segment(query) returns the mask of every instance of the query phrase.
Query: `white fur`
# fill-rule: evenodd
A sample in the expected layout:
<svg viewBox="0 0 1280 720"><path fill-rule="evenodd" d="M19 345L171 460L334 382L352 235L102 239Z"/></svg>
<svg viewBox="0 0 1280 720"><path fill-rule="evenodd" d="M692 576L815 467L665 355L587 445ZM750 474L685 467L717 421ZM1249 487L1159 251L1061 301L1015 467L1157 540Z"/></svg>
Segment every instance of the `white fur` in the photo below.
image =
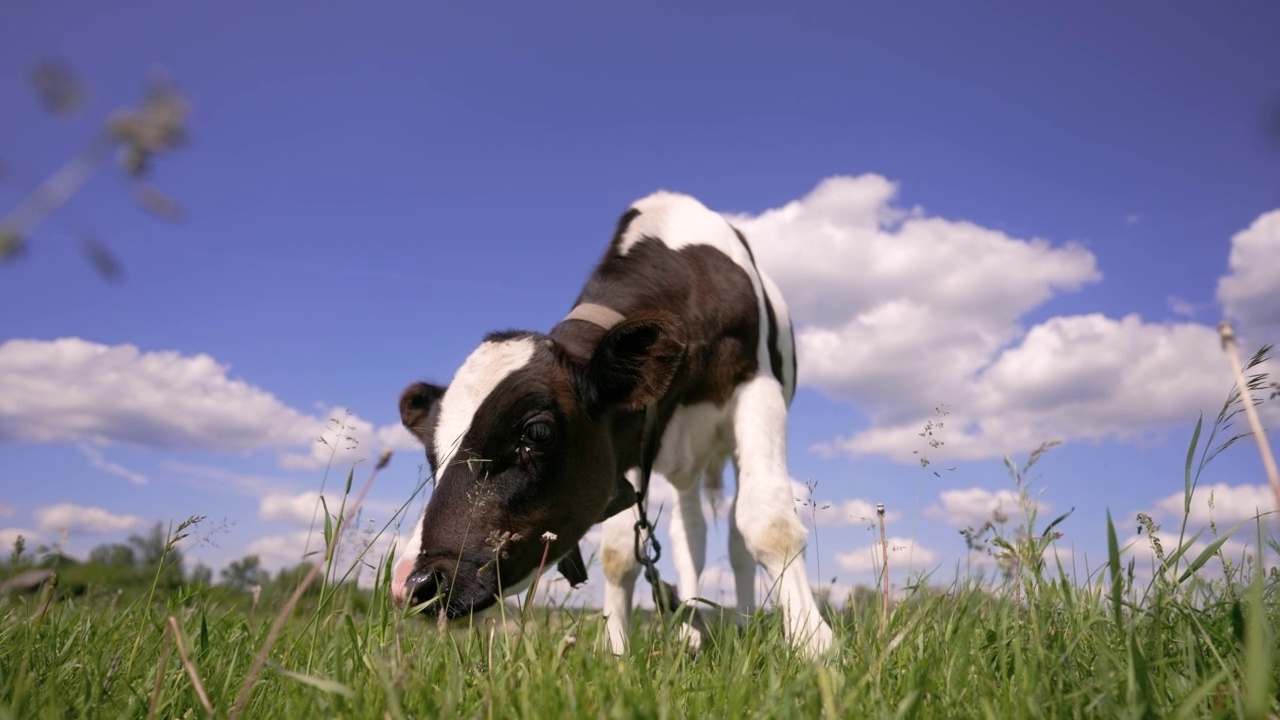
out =
<svg viewBox="0 0 1280 720"><path fill-rule="evenodd" d="M437 455L437 482L439 482L460 448L461 441L469 429L476 412L495 387L513 373L527 365L536 350L534 339L525 337L497 342L484 342L470 355L459 369L443 396L434 438Z"/></svg>
<svg viewBox="0 0 1280 720"><path fill-rule="evenodd" d="M795 351L791 329L791 323L788 307L779 289L769 276L761 271L760 278L770 303L774 310L778 333L777 339L779 352L784 360L782 367L782 378L777 378L782 385L788 404L794 396L796 388L795 366L792 361ZM761 335L763 342L767 344L767 325Z"/></svg>
<svg viewBox="0 0 1280 720"><path fill-rule="evenodd" d="M749 614L754 608L753 580L756 563L764 567L774 581L777 604L782 608L786 636L809 656L821 655L832 643L832 633L819 614L804 566L805 532L796 515L786 465L786 401L781 384L769 375L760 375L740 386L724 408L705 403L679 408L666 428L654 471L670 480L678 495L669 515L669 553L676 568L678 592L687 602L699 596L706 551L706 521L700 501L700 481L707 468L732 455L737 473L737 487L730 519L730 562L734 573L738 611ZM632 556L634 508L604 522L601 557L613 557L622 562L606 565L604 609L610 645L614 653L625 654L634 587L639 569ZM698 635L685 631L687 640L696 647ZM634 483L638 482L634 470L627 477Z"/></svg>
<svg viewBox="0 0 1280 720"><path fill-rule="evenodd" d="M519 338L512 340L482 343L463 363L441 399L441 407L435 433L435 442L438 453L438 469L436 481L439 482L459 448L462 439L471 425L474 414L497 385L512 373L525 366L532 357L537 345L531 338ZM412 571L421 548L424 513L420 513L414 532L403 539L393 573L392 590L394 599L400 603L408 599L405 582Z"/></svg>
<svg viewBox="0 0 1280 720"><path fill-rule="evenodd" d="M421 542L425 512L419 512L417 524L412 534L402 538L396 559L391 586L393 598L396 603L404 604L408 598L406 583L408 576L412 573L417 557L421 550Z"/></svg>
<svg viewBox="0 0 1280 720"><path fill-rule="evenodd" d="M677 500L670 512L670 553L676 569L679 595L687 601L697 597L706 554L706 521L700 502L699 485L708 470L721 468L726 457L733 457L738 482L730 518L729 551L740 613L754 610L754 573L757 562L773 577L777 603L782 608L786 636L809 656L818 656L830 647L833 634L820 615L804 567L805 532L796 515L786 463L786 408L795 390L790 316L776 284L756 270L747 251L726 221L691 197L660 191L632 205L641 211L625 232L618 251L625 255L643 236L658 238L673 250L696 244L712 245L746 271L757 297L760 321L757 377L740 385L724 407L706 403L678 408L665 429L653 472L665 476L677 490ZM639 569L632 552L634 508L604 521L601 550L606 582L604 604L607 632L613 653L626 652L633 592ZM773 307L778 328L778 345L784 359L781 378L771 377L765 292ZM687 630L684 636L696 647L699 637ZM633 469L627 476L636 485L639 476Z"/></svg>

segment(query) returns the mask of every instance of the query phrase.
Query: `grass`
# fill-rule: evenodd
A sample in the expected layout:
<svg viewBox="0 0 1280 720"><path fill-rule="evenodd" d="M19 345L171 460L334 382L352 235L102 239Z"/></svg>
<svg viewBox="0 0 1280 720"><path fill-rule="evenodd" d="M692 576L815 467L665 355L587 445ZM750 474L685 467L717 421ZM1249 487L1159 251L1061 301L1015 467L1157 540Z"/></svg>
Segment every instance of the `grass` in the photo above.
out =
<svg viewBox="0 0 1280 720"><path fill-rule="evenodd" d="M123 601L115 590L90 583L73 594L52 586L35 595L0 599L0 719L54 717L194 718L681 717L1077 717L1272 718L1280 714L1276 664L1280 609L1280 571L1252 557L1226 558L1223 543L1235 533L1253 533L1252 548L1280 549L1268 534L1271 518L1259 517L1207 539L1182 527L1166 535L1147 516L1141 516L1151 565L1139 572L1138 553L1126 553L1108 516L1106 564L1092 572L1070 573L1050 553L1062 516L1039 527L1025 475L1043 449L1009 469L1023 504L1023 525L1006 533L1001 522L972 532L999 570L990 582L961 578L943 587L920 580L886 611L877 593L854 594L858 604L828 610L838 647L820 663L805 661L786 645L777 613L714 620L700 655L689 654L665 619L643 613L635 624L629 657L612 658L598 612L580 609L509 607L470 620L470 626L444 629L391 605L389 560L382 560L372 591L331 581L335 555L325 551L289 592L268 594L260 605L222 587L148 585ZM1245 434L1231 434L1240 398L1234 393L1205 433L1198 422L1187 453L1184 488L1187 513L1205 465ZM337 547L364 491L324 523L326 547Z"/></svg>
<svg viewBox="0 0 1280 720"><path fill-rule="evenodd" d="M1136 603L1119 559L1109 569L1117 583L1085 585L1050 579L1026 583L1023 601L976 586L956 586L945 592L921 590L892 609L887 632L881 634L878 604L843 610L831 618L842 646L826 663L806 663L783 645L779 617L762 613L741 629L721 623L699 657L690 656L657 617L638 622L629 658L615 659L605 652L601 621L593 611L544 610L521 633L502 627L496 615L476 620L473 628L444 631L390 609L383 584L369 597L350 587L321 603L302 606L285 624L242 717L946 717L1263 717L1275 712L1276 577L1236 588L1237 601L1220 592L1155 591ZM211 600L197 590L175 593L159 604L135 603L114 609L91 594L46 605L39 597L9 605L0 621L0 717L222 717L231 709L275 618ZM187 656L168 649L179 633Z"/></svg>

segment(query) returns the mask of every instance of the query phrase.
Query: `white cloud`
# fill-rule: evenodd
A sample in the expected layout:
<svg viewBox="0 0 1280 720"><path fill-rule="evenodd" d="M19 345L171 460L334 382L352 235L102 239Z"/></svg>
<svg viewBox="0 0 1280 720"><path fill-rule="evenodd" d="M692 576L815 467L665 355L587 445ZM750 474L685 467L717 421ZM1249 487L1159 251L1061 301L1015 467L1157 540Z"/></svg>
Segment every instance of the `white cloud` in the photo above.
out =
<svg viewBox="0 0 1280 720"><path fill-rule="evenodd" d="M367 587L376 579L375 571L395 544L395 534L390 530L377 536L381 523L367 522L362 526L353 526L343 537L341 547L332 563L336 577L355 581ZM259 537L246 546L244 555L259 555L263 568L271 572L319 559L324 547L323 532L318 529L313 532L299 530L286 533Z"/></svg>
<svg viewBox="0 0 1280 720"><path fill-rule="evenodd" d="M144 523L139 516L113 513L101 508L84 506L68 503L63 503L37 509L34 514L39 529L46 532L55 533L65 530L69 534L101 534L121 532L138 528Z"/></svg>
<svg viewBox="0 0 1280 720"><path fill-rule="evenodd" d="M812 498L804 486L796 483L800 489L795 495L797 514L806 525L815 526L854 526L875 524L877 520L876 504L867 500L858 498L850 498L839 500ZM885 514L885 523L892 523L903 517L899 511L887 510Z"/></svg>
<svg viewBox="0 0 1280 720"><path fill-rule="evenodd" d="M325 507L330 515L336 514L342 506L343 499L339 493L328 493L324 495L326 506L320 506L321 493L312 491L294 494L276 493L268 493L259 498L258 518L265 520L274 520L309 527L314 519L318 527L323 526ZM401 506L366 498L361 508L361 516L366 519L374 519L386 522ZM354 502L355 498L350 498L349 502Z"/></svg>
<svg viewBox="0 0 1280 720"><path fill-rule="evenodd" d="M259 499L258 518L265 520L276 520L308 527L316 519L323 525L324 510L319 503L321 494L317 492L304 492L294 495L273 493L265 495ZM333 497L325 497L330 513L336 512L338 506L331 503Z"/></svg>
<svg viewBox="0 0 1280 720"><path fill-rule="evenodd" d="M248 544L245 550L245 555L258 555L266 569L273 571L298 564L304 560L304 555L309 549L314 551L323 546L323 538L318 532L315 541L307 545L312 534L305 530L301 530L283 534L259 537Z"/></svg>
<svg viewBox="0 0 1280 720"><path fill-rule="evenodd" d="M81 452L90 462L96 468L125 479L136 485L148 485L148 480L144 475L107 460L101 450L90 445L81 444L79 448Z"/></svg>
<svg viewBox="0 0 1280 720"><path fill-rule="evenodd" d="M11 554L15 543L20 536L24 538L26 550L24 552L31 552L39 545L44 542L42 533L36 531L14 527L0 529L0 556L6 557Z"/></svg>
<svg viewBox="0 0 1280 720"><path fill-rule="evenodd" d="M259 497L271 493L273 488L288 487L291 481L281 477L239 472L216 466L172 461L163 461L159 468L165 472L180 476L185 483L195 487L206 488L212 485L238 494Z"/></svg>
<svg viewBox="0 0 1280 720"><path fill-rule="evenodd" d="M1247 228L1232 237L1228 274L1220 279L1217 290L1217 296L1227 316L1242 323L1245 331L1262 335L1262 340L1272 342L1280 338L1280 298L1277 291L1280 286L1280 209L1261 215Z"/></svg>
<svg viewBox="0 0 1280 720"><path fill-rule="evenodd" d="M899 574L908 569L908 563L915 570L928 569L940 560L940 554L936 551L916 543L909 538L889 537L886 543L888 548L890 573ZM835 559L839 567L846 572L855 573L879 572L883 561L882 547L878 539L872 544L847 552L836 554Z"/></svg>
<svg viewBox="0 0 1280 720"><path fill-rule="evenodd" d="M285 453L281 458L281 466L291 469L318 469L330 464L334 467L347 468L358 462L371 460L379 455L384 448L406 452L422 452L422 444L399 424L375 427L349 410L342 408L333 408L324 414L328 420L316 423L306 451Z"/></svg>
<svg viewBox="0 0 1280 720"><path fill-rule="evenodd" d="M418 446L399 425L376 428L339 408L316 417L287 406L269 392L228 375L230 368L206 354L186 355L172 351L145 352L132 345L104 345L77 338L55 340L11 340L0 345L0 442L64 442L121 443L146 447L230 451L268 449L281 451L281 465L292 469L321 467L331 459L339 466L377 455L385 446L408 450ZM102 459L101 453L87 445L81 447L95 466L140 484L145 477ZM335 428L329 419L346 417L350 427L342 435L354 439L325 446L318 438L335 439Z"/></svg>
<svg viewBox="0 0 1280 720"><path fill-rule="evenodd" d="M926 516L941 520L956 528L978 528L993 518L997 511L1004 515L1006 525L1016 525L1026 521L1018 493L1007 489L992 491L978 487L971 488L944 491L939 494L940 503L929 506L925 511ZM1048 504L1033 498L1038 514L1048 513L1051 509Z"/></svg>
<svg viewBox="0 0 1280 720"><path fill-rule="evenodd" d="M11 340L0 346L0 440L11 442L64 442L84 440L132 444L149 447L235 450L294 445L307 441L313 419L285 405L268 392L228 376L229 368L204 353L190 356L171 351L144 352L129 344L110 346L75 338L53 340Z"/></svg>
<svg viewBox="0 0 1280 720"><path fill-rule="evenodd" d="M1212 518L1221 532L1242 521L1250 519L1258 514L1276 510L1275 497L1269 485L1243 485L1233 486L1222 483L1210 485L1200 485L1193 496L1187 524L1194 528L1207 526ZM1184 494L1179 491L1158 501L1153 515L1180 521L1184 513ZM1209 505L1211 498L1213 503L1212 510Z"/></svg>
<svg viewBox="0 0 1280 720"><path fill-rule="evenodd" d="M935 217L896 205L897 186L881 176L868 175L824 179L808 196L756 216L730 216L750 236L761 264L779 283L797 320L800 381L856 405L870 417L869 428L818 446L818 451L885 455L904 461L923 446L918 434L940 404L949 406L944 448L933 454L951 459L974 459L1027 451L1048 440L1102 439L1141 440L1154 430L1195 417L1201 409L1215 411L1230 386L1214 329L1197 323L1147 323L1134 314L1120 319L1095 314L1053 317L1027 328L1018 321L1053 296L1101 280L1094 256L1082 246L1015 237L968 222ZM1249 279L1251 293L1219 291L1226 297L1251 298L1250 313L1260 315L1264 292L1280 282ZM1237 248L1257 245L1237 238Z"/></svg>
<svg viewBox="0 0 1280 720"><path fill-rule="evenodd" d="M1198 309L1195 304L1181 298L1174 296L1170 296L1166 298L1166 303L1172 313L1181 317L1192 319L1197 315Z"/></svg>
<svg viewBox="0 0 1280 720"><path fill-rule="evenodd" d="M14 511L13 507L4 503L0 503L0 517L9 517L13 515Z"/></svg>

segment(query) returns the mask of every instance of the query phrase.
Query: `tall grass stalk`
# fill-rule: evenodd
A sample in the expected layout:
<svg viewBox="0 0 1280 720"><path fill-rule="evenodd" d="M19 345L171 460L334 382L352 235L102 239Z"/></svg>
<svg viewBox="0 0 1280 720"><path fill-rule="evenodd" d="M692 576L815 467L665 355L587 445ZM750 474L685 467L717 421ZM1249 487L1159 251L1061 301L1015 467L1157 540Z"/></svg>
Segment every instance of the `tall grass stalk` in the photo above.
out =
<svg viewBox="0 0 1280 720"><path fill-rule="evenodd" d="M1273 492L1276 508L1280 511L1280 474L1273 454L1251 397L1242 403L1252 434L1256 442L1266 475ZM1230 323L1223 321L1218 327L1224 351L1230 363L1236 386L1242 394L1248 393L1249 387L1242 371L1236 347L1234 331ZM1276 518L1280 526L1280 513Z"/></svg>

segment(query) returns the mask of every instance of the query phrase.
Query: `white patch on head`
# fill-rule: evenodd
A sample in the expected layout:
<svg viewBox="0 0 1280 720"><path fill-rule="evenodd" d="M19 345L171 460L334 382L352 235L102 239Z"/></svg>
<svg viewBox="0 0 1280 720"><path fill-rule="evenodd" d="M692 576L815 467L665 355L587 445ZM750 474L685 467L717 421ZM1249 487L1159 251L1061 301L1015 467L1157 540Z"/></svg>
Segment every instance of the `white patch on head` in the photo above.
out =
<svg viewBox="0 0 1280 720"><path fill-rule="evenodd" d="M457 372L441 400L441 407L434 437L438 463L436 480L438 484L459 449L461 443L471 425L474 415L491 392L507 377L528 364L536 349L535 340L529 337L493 342L484 342L469 356Z"/></svg>
<svg viewBox="0 0 1280 720"><path fill-rule="evenodd" d="M408 577L412 572L421 549L421 542L425 510L420 512L418 521L412 533L402 540L395 562L391 587L393 599L396 603L404 604L408 598L406 583Z"/></svg>

